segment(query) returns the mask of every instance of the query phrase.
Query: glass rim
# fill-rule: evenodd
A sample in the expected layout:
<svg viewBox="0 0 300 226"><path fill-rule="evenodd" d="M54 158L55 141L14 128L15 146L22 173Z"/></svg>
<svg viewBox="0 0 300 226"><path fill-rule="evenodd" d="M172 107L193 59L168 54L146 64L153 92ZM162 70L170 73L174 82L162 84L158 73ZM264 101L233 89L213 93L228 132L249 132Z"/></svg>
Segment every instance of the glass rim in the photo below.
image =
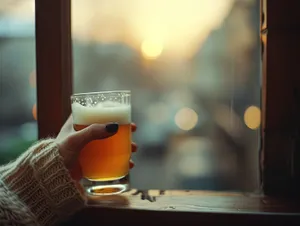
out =
<svg viewBox="0 0 300 226"><path fill-rule="evenodd" d="M95 95L102 94L117 93L121 93L129 95L131 94L131 90L112 90L110 91L100 91L92 92L76 93L71 95L71 98L75 97L84 96Z"/></svg>

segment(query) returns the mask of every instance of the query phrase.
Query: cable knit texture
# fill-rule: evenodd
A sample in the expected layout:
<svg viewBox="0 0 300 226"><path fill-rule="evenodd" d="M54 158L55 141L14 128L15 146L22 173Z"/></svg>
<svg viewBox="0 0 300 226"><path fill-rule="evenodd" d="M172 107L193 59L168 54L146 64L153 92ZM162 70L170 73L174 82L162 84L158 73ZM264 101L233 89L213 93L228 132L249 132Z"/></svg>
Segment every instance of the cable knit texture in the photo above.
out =
<svg viewBox="0 0 300 226"><path fill-rule="evenodd" d="M77 189L75 181L73 181L64 165L63 160L58 151L58 146L54 143L52 139L46 139L38 142L21 155L18 159L0 168L0 225L53 225L65 219L70 215L75 213L83 207L85 202L84 198Z"/></svg>

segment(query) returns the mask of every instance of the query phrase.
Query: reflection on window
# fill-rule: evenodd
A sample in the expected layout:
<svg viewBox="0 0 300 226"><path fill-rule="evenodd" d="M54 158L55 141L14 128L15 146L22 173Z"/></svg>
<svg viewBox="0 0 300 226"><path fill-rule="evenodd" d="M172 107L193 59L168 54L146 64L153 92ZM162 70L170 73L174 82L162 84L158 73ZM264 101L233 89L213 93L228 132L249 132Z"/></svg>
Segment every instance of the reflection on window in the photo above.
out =
<svg viewBox="0 0 300 226"><path fill-rule="evenodd" d="M141 189L157 188L162 189L201 189L224 190L252 190L258 187L258 162L260 118L260 52L258 31L259 27L259 0L107 0L72 0L72 20L74 68L74 92L85 92L118 89L128 89L132 90L133 120L138 124L138 131L133 138L139 145L139 152L133 155L136 165L131 174L132 186Z"/></svg>
<svg viewBox="0 0 300 226"><path fill-rule="evenodd" d="M36 86L35 63L34 15L34 0L13 1L9 0L0 0L0 104L1 108L0 113L0 165L13 159L28 148L37 138L36 107Z"/></svg>

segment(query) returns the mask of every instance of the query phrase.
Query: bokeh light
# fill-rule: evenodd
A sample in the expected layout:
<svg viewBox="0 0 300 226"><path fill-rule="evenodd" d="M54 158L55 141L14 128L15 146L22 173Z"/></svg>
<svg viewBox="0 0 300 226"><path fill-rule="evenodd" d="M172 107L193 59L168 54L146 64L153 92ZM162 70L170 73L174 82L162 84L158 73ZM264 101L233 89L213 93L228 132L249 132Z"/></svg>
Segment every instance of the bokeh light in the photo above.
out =
<svg viewBox="0 0 300 226"><path fill-rule="evenodd" d="M38 105L34 104L32 110L32 114L34 119L37 120L37 106Z"/></svg>
<svg viewBox="0 0 300 226"><path fill-rule="evenodd" d="M261 123L261 111L258 107L254 106L251 106L247 108L244 114L244 121L247 127L253 130L255 130L259 128Z"/></svg>
<svg viewBox="0 0 300 226"><path fill-rule="evenodd" d="M175 122L178 127L183 130L187 131L193 129L196 125L198 121L198 116L196 112L193 109L189 108L185 107L187 108L183 108L178 111L175 116Z"/></svg>

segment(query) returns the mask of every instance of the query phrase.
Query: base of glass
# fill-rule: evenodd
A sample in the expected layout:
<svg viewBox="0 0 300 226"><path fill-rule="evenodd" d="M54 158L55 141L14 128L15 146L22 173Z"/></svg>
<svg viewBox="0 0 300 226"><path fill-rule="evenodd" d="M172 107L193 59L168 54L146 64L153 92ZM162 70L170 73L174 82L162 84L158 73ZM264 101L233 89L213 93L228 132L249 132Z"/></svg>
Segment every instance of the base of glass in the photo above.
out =
<svg viewBox="0 0 300 226"><path fill-rule="evenodd" d="M84 178L81 181L81 183L84 188L87 195L94 196L103 196L120 194L129 190L130 189L129 182L129 175L127 175L123 177L115 180L109 181L97 181Z"/></svg>

